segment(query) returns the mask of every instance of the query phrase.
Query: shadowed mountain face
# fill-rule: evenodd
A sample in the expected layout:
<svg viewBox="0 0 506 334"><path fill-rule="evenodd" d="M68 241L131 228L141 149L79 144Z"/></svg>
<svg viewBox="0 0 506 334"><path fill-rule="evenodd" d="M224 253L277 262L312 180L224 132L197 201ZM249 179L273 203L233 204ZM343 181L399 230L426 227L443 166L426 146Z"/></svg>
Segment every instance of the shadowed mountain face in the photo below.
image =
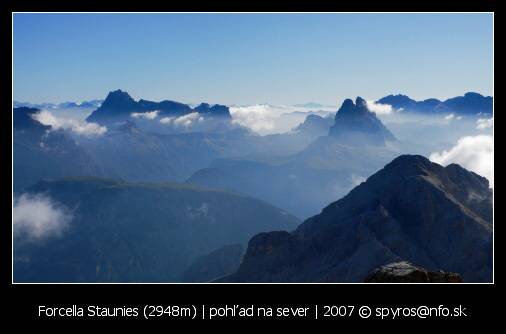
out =
<svg viewBox="0 0 506 334"><path fill-rule="evenodd" d="M468 92L463 96L459 96L442 101L433 98L420 101L414 100L405 95L389 95L377 101L378 103L391 105L395 109L402 109L407 111L424 112L451 112L459 114L476 114L481 113L488 114L492 114L493 110L493 98L490 96L484 96L480 94L472 92Z"/></svg>
<svg viewBox="0 0 506 334"><path fill-rule="evenodd" d="M105 172L96 162L85 148L80 145L63 130L52 130L50 126L45 126L31 117L41 110L32 108L21 107L13 109L13 167L14 191L16 192L36 182L45 177L58 177L80 175L89 175L104 176Z"/></svg>
<svg viewBox="0 0 506 334"><path fill-rule="evenodd" d="M238 271L222 280L236 282L362 282L373 269L386 264L406 260L430 270L443 270L460 274L465 282L491 282L492 275L492 192L486 179L457 165L442 167L421 156L404 155L395 159L340 200L329 205L319 214L305 221L293 232L279 232L261 233L250 240L246 254Z"/></svg>
<svg viewBox="0 0 506 334"><path fill-rule="evenodd" d="M362 142L375 145L383 145L388 141L395 141L395 138L392 134L382 123L373 112L368 110L365 100L357 96L355 104L351 99L346 99L336 114L334 125L330 128L329 135L338 138L343 141L354 144Z"/></svg>
<svg viewBox="0 0 506 334"><path fill-rule="evenodd" d="M329 128L334 124L334 120L330 117L324 117L314 114L310 114L305 118L304 122L294 129L295 132L300 132L309 134L313 134L319 136L328 134Z"/></svg>
<svg viewBox="0 0 506 334"><path fill-rule="evenodd" d="M31 240L20 235L15 238L14 261L14 281L19 282L171 282L178 281L186 268L198 258L225 245L239 243L244 245L250 237L259 232L281 229L292 230L299 223L297 219L262 201L221 191L209 190L177 184L141 184L93 178L75 178L41 181L27 190L32 194L42 194L67 209L72 219L61 235L48 237L43 240Z"/></svg>
<svg viewBox="0 0 506 334"><path fill-rule="evenodd" d="M235 272L239 266L245 250L241 244L236 244L232 245L227 245L198 258L192 263L184 273L182 278L182 282L209 282Z"/></svg>
<svg viewBox="0 0 506 334"><path fill-rule="evenodd" d="M93 122L101 124L126 121L133 112L140 113L154 111L158 111L161 117L177 117L196 112L205 117L231 119L231 116L228 107L221 105L210 106L209 104L204 103L193 109L189 106L185 104L173 101L166 100L159 102L155 102L141 99L136 101L126 92L118 90L110 92L100 107L93 112L87 119L88 122Z"/></svg>

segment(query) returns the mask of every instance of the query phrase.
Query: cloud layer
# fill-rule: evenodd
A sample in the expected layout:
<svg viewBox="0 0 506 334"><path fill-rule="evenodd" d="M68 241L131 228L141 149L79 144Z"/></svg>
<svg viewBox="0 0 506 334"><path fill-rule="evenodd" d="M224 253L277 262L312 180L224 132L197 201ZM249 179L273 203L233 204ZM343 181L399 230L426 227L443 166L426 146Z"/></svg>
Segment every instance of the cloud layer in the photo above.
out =
<svg viewBox="0 0 506 334"><path fill-rule="evenodd" d="M445 150L441 152L435 152L430 155L429 159L435 162L445 166L452 163L456 163L488 179L492 188L494 182L493 159L493 137L488 135L479 135L477 136L468 136L460 138L455 146L448 150Z"/></svg>
<svg viewBox="0 0 506 334"><path fill-rule="evenodd" d="M294 128L302 122L311 113L322 115L326 115L337 110L337 108L332 106L322 106L322 108L308 108L300 106L273 105L265 104L255 104L257 105L239 106L230 106L230 112L234 123L248 128L257 133L263 135L287 132Z"/></svg>
<svg viewBox="0 0 506 334"><path fill-rule="evenodd" d="M151 120L157 118L160 111L158 110L154 110L156 111L146 112L135 112L131 113L131 117L136 118L143 118Z"/></svg>
<svg viewBox="0 0 506 334"><path fill-rule="evenodd" d="M394 110L391 105L387 104L375 103L377 102L371 101L366 101L367 107L370 111L375 113L378 115L388 115L395 111Z"/></svg>
<svg viewBox="0 0 506 334"><path fill-rule="evenodd" d="M73 216L65 209L46 196L42 195L36 195L24 194L14 200L13 207L13 227L15 235L26 237L31 240L40 240L52 236L59 236L68 226Z"/></svg>
<svg viewBox="0 0 506 334"><path fill-rule="evenodd" d="M162 124L172 124L170 125L189 127L198 122L200 122L204 121L204 117L200 116L201 115L197 112L194 112L178 117L165 117L161 118L159 122Z"/></svg>
<svg viewBox="0 0 506 334"><path fill-rule="evenodd" d="M101 136L107 132L107 128L96 123L89 123L85 121L79 121L75 119L69 119L65 118L57 117L49 111L43 110L33 115L32 117L43 125L51 126L54 130L61 129L69 130L79 135L90 136Z"/></svg>
<svg viewBox="0 0 506 334"><path fill-rule="evenodd" d="M492 128L493 126L493 118L481 118L476 121L477 126L475 127L479 130L484 130L488 128Z"/></svg>

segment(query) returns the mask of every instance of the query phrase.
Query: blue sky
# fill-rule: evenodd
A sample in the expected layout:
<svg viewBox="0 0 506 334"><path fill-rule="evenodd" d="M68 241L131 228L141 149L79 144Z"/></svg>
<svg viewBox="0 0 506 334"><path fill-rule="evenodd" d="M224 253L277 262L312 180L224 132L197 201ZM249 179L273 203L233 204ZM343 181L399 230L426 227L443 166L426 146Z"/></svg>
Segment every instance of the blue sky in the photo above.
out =
<svg viewBox="0 0 506 334"><path fill-rule="evenodd" d="M472 91L493 96L492 14L14 14L14 100L36 102L80 101L105 97L108 91L119 89L126 90L134 97L154 100L169 99L190 103L205 101L212 103L237 104L271 103L276 104L294 104L312 101L334 105L349 97L361 96L373 100L392 93L403 93L417 99L433 97L442 99Z"/></svg>

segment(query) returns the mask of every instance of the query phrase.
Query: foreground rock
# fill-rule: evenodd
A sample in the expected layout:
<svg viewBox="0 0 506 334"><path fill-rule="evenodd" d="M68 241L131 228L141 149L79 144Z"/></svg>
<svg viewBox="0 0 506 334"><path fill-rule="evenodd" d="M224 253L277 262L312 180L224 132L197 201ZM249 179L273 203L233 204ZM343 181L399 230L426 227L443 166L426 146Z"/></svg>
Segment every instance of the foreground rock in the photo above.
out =
<svg viewBox="0 0 506 334"><path fill-rule="evenodd" d="M400 262L392 263L376 269L363 281L367 283L463 283L462 279L460 275L456 273L450 273L442 271L428 271L423 268L418 267L406 261L402 261Z"/></svg>

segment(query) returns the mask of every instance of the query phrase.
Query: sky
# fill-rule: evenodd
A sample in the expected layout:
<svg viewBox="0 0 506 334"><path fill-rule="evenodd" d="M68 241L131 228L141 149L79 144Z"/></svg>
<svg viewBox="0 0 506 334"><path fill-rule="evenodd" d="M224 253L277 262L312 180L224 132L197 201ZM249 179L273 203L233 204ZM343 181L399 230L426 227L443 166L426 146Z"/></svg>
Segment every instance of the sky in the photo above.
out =
<svg viewBox="0 0 506 334"><path fill-rule="evenodd" d="M189 103L203 102L242 105L265 103L287 105L310 102L337 106L346 98L361 96L367 99L377 99L389 94L405 94L416 99L434 98L444 99L473 91L493 96L493 14L209 14L34 14L16 13L13 19L13 74L14 100L35 103L103 99L109 91L120 89L127 91L132 97L157 101L167 99Z"/></svg>

